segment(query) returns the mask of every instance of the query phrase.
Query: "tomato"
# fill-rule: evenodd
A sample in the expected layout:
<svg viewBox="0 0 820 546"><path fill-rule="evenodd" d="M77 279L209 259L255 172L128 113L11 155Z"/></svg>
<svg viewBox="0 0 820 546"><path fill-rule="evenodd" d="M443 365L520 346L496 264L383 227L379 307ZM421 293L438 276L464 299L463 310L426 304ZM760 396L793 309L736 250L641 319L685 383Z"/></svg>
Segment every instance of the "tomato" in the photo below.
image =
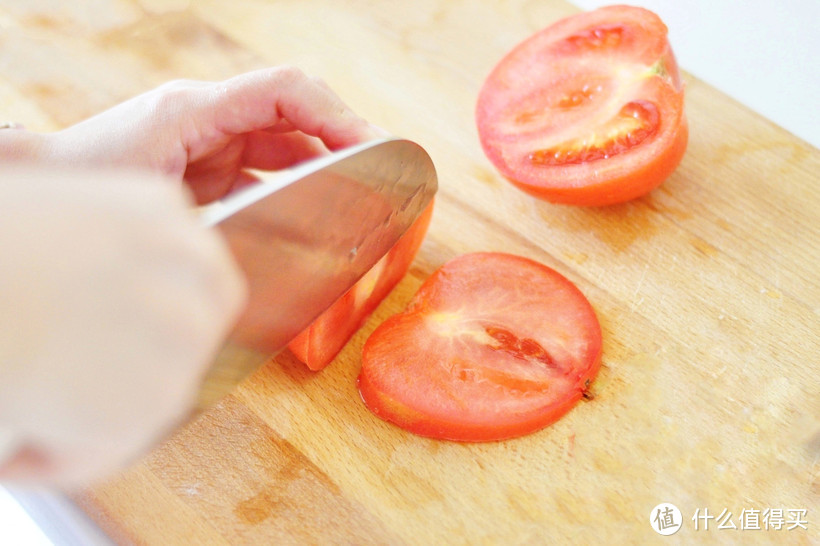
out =
<svg viewBox="0 0 820 546"><path fill-rule="evenodd" d="M644 194L661 184L679 165L687 145L688 127L684 112L684 94L679 69L667 37L667 26L652 12L631 6L611 6L565 18L531 36L508 53L491 72L481 89L476 108L476 118L482 149L496 168L516 186L537 197L556 203L597 206L627 201Z"/></svg>
<svg viewBox="0 0 820 546"><path fill-rule="evenodd" d="M530 259L502 253L475 253L460 256L443 265L424 283L403 313L395 315L380 325L366 341L358 383L361 397L374 414L411 432L424 436L461 441L493 441L531 433L557 420L581 398L599 369L602 340L599 322L588 300L571 282L552 269Z"/></svg>
<svg viewBox="0 0 820 546"><path fill-rule="evenodd" d="M346 293L287 345L292 353L312 370L319 370L327 366L341 350L350 338L364 323L369 316L406 273L425 237L432 216L433 202L428 206L388 253Z"/></svg>

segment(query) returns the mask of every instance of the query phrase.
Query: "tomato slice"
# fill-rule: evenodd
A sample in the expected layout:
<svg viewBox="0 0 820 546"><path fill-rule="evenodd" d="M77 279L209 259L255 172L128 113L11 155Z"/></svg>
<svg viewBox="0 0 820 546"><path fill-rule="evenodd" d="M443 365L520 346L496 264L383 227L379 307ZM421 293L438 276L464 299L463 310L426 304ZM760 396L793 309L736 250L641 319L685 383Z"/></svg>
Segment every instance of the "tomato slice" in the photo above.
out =
<svg viewBox="0 0 820 546"><path fill-rule="evenodd" d="M432 216L433 206L432 202L428 206L388 253L346 293L287 345L292 353L312 370L319 370L327 366L341 350L350 338L364 323L369 316L402 278L408 270L424 239Z"/></svg>
<svg viewBox="0 0 820 546"><path fill-rule="evenodd" d="M424 436L461 441L493 441L531 433L557 420L581 398L599 369L602 342L599 322L588 300L571 282L552 269L526 258L500 253L475 253L460 256L443 265L422 285L405 312L395 315L380 325L366 341L358 383L361 397L374 414L411 432Z"/></svg>
<svg viewBox="0 0 820 546"><path fill-rule="evenodd" d="M537 197L557 203L598 206L631 200L657 187L676 169L685 152L689 131L684 112L684 94L679 69L667 37L667 28L657 15L645 9L627 6L612 6L568 17L531 36L508 53L489 74L480 92L476 109L476 120L483 151L500 172L518 187Z"/></svg>

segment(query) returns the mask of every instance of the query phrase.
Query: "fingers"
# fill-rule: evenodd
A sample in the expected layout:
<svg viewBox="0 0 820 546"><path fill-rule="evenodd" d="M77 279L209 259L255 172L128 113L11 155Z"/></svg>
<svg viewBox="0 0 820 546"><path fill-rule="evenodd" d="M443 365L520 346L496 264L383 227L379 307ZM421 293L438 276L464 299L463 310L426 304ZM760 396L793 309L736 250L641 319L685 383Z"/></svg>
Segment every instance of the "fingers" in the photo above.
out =
<svg viewBox="0 0 820 546"><path fill-rule="evenodd" d="M318 138L308 136L299 132L279 133L265 130L246 133L229 142L219 153L206 156L188 164L183 177L193 193L197 204L205 204L221 198L235 189L244 182L243 177L244 169L277 170L289 167L301 162L327 153L327 149Z"/></svg>
<svg viewBox="0 0 820 546"><path fill-rule="evenodd" d="M286 122L296 130L320 139L328 149L334 150L383 136L380 132L358 116L323 82L308 77L300 70L290 67L278 67L250 72L222 82L215 87L210 106L214 111L216 128L228 134L237 134L260 130Z"/></svg>
<svg viewBox="0 0 820 546"><path fill-rule="evenodd" d="M264 170L276 170L289 167L306 160L323 155L328 152L320 139L311 137L299 132L273 133L266 131L256 131L248 135L245 144L243 162L246 167Z"/></svg>
<svg viewBox="0 0 820 546"><path fill-rule="evenodd" d="M192 160L191 155L194 151L189 151L189 161L184 172L183 178L192 192L197 205L206 204L222 197L234 189L238 176L242 173L244 148L247 140L247 135L240 135L227 140L214 150L211 146L205 154Z"/></svg>

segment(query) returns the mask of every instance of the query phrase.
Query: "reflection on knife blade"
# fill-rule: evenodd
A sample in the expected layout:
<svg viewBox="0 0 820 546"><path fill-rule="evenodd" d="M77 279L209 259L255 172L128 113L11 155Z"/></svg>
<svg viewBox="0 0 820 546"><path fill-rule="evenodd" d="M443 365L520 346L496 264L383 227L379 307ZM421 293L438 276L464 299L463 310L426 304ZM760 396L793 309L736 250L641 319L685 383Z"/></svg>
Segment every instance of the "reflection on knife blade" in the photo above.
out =
<svg viewBox="0 0 820 546"><path fill-rule="evenodd" d="M416 143L398 139L367 143L298 167L287 177L278 176L270 182L263 181L228 199L232 201L205 212L206 223L215 224L223 232L233 253L247 277L250 293L248 305L208 376L209 380L219 376L223 385L217 390L224 392L277 352L358 281L395 243L426 207L437 190L435 169L428 155ZM226 372L224 368L234 367L243 362L238 373ZM208 399L217 399L220 395L210 391Z"/></svg>

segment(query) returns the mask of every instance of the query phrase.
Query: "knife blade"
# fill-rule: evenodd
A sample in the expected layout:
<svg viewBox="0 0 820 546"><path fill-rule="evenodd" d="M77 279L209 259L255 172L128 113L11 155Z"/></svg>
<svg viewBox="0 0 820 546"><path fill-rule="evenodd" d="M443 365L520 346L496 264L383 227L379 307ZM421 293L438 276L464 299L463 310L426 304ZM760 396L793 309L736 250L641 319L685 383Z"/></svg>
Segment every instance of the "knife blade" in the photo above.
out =
<svg viewBox="0 0 820 546"><path fill-rule="evenodd" d="M393 246L431 201L437 189L437 177L431 158L419 145L405 139L385 139L364 143L303 164L274 176L258 173L259 181L207 208L200 214L205 225L214 227L222 233L247 280L249 291L248 303L223 348L206 374L198 398L197 408L201 410L222 397L254 370L284 348L286 344L343 295Z"/></svg>

